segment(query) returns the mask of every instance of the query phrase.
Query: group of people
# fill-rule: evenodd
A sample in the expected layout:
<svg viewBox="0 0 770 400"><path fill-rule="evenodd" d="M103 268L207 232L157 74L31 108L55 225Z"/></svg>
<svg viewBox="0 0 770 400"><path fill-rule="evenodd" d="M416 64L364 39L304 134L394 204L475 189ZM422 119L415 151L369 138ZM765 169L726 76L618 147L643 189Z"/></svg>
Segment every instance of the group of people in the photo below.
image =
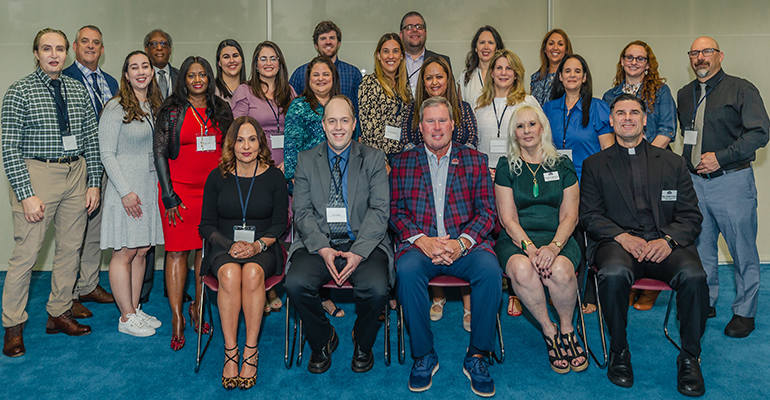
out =
<svg viewBox="0 0 770 400"><path fill-rule="evenodd" d="M33 40L37 70L10 86L1 104L3 164L12 189L15 246L3 289L4 355L24 355L23 331L31 272L50 222L56 225L56 246L46 332L80 336L92 330L76 320L92 316L82 301L116 302L120 313L118 331L135 336L152 336L162 322L141 310L152 287L155 245L165 244L164 287L172 313L172 349L184 347L186 280L192 251L196 292L188 311L194 330L211 331L208 322L198 320L202 276L209 274L220 280L218 302L225 349L222 384L226 389L254 387L259 356L257 340L263 315L283 306L276 292L265 292L265 278L286 270L285 289L304 323L311 354L307 369L315 374L327 371L340 339L326 315L343 315L321 286L330 281L353 284L357 315L353 331L352 371L370 371L378 321L390 299L403 306L414 363L407 385L416 392L428 390L439 365L429 321L441 318L446 298L441 290L428 291L428 282L439 274L460 277L471 284L463 293L463 325L471 334L463 369L475 394L492 397L496 390L485 361L494 347L496 315L502 298L503 272L510 279L508 313L519 316L525 306L541 327L550 366L557 373L586 370L589 362L572 325L578 290L577 270L594 264L598 269L598 291L611 336L608 377L613 384L629 388L634 381L626 335L627 301L654 303L654 296L630 293L633 282L646 276L667 282L676 292L682 347L677 360L678 391L695 397L706 393L698 356L707 318L714 316L718 292L717 237L722 233L734 258L737 293L725 335L745 338L754 328L759 280L756 189L751 165L757 150L767 144L770 123L758 90L748 81L725 74L721 67L724 54L714 39L696 38L687 54L697 78L679 91L676 104L649 45L634 40L621 51L612 88L596 99L587 60L575 53L566 32L556 28L545 35L539 54L542 64L525 90L523 63L491 25L477 30L457 83L448 57L426 50L427 24L414 10L402 18L398 33L383 34L374 51L374 73L362 77L359 69L337 58L343 32L332 21L321 21L312 34L318 56L289 74L279 45L265 40L254 49L248 78L242 48L236 40L225 39L217 46L214 67L202 56L188 56L177 69L169 64L173 43L170 34L158 29L146 34L143 48L127 55L117 81L98 67L104 49L100 29L91 25L79 29L72 47L77 61L63 69L70 43L63 31L45 28ZM99 249L112 249L109 273L111 294L98 285ZM673 154L668 144L676 138L677 119L684 139L684 155ZM245 317L246 341L241 354L237 340L240 311ZM558 324L551 321L545 287L558 316Z"/></svg>

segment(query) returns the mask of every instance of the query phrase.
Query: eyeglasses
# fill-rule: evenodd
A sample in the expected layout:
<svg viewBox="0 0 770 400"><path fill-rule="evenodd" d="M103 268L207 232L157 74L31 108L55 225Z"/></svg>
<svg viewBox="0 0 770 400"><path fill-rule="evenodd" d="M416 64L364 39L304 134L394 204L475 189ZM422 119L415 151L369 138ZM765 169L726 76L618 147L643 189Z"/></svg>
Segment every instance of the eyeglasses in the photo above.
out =
<svg viewBox="0 0 770 400"><path fill-rule="evenodd" d="M152 41L148 43L148 46L154 48L159 48L157 47L163 48L170 47L170 43L167 41L159 41L161 42L156 41Z"/></svg>
<svg viewBox="0 0 770 400"><path fill-rule="evenodd" d="M265 63L269 60L272 63L277 63L279 60L279 58L275 56L267 57L266 56L262 56L257 59L260 62Z"/></svg>
<svg viewBox="0 0 770 400"><path fill-rule="evenodd" d="M625 55L624 54L623 59L628 62L632 62L635 60L640 64L645 62L649 59L647 57L641 56L637 56L635 57L631 55Z"/></svg>
<svg viewBox="0 0 770 400"><path fill-rule="evenodd" d="M425 25L423 24L410 24L403 27L402 26L402 30L409 31L413 30L417 30L421 31L425 29Z"/></svg>
<svg viewBox="0 0 770 400"><path fill-rule="evenodd" d="M707 57L711 56L716 53L720 52L720 50L719 49L711 48L705 48L707 49L698 50L694 50L687 52L690 58L694 58L692 59L698 58L699 54L701 54L705 57Z"/></svg>

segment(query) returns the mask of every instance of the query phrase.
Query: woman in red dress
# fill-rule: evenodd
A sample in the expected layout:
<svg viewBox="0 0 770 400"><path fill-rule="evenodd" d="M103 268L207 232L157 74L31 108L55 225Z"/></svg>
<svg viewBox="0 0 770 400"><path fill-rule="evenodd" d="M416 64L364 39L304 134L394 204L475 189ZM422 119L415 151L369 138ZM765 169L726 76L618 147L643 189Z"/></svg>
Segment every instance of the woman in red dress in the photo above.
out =
<svg viewBox="0 0 770 400"><path fill-rule="evenodd" d="M177 351L185 345L184 331L186 321L182 311L184 287L188 273L187 261L191 251L195 251L194 262L196 286L196 295L188 310L192 324L196 329L201 286L200 269L202 240L198 232L201 215L203 191L206 179L211 170L217 167L221 154L222 132L226 132L234 119L227 103L215 96L214 74L208 61L201 57L191 56L184 61L180 68L179 77L173 93L164 103L159 112L154 132L154 160L159 180L160 198L164 207L162 214L166 254L165 274L169 303L172 313L172 332L171 347ZM204 332L210 330L210 325L203 323Z"/></svg>

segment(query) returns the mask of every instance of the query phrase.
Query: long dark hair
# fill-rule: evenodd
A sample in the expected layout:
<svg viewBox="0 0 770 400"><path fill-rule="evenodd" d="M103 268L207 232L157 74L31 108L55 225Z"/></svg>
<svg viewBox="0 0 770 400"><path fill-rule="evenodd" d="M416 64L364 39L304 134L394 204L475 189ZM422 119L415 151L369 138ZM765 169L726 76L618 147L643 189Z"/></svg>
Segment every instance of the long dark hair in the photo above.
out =
<svg viewBox="0 0 770 400"><path fill-rule="evenodd" d="M490 32L492 35L496 46L495 51L501 50L505 48L501 35L498 32L494 27L487 25L478 29L471 42L471 49L466 56L465 61L465 65L466 69L464 77L464 84L467 85L472 77L472 74L478 66L480 61L477 53L476 52L476 47L480 37L483 32Z"/></svg>
<svg viewBox="0 0 770 400"><path fill-rule="evenodd" d="M541 44L539 55L541 64L539 70L539 79L545 79L549 69L549 60L545 53L545 49L550 38L554 33L558 33L563 37L565 44L565 57L573 54L573 50L570 39L565 31L561 29L557 28L548 32L544 37Z"/></svg>
<svg viewBox="0 0 770 400"><path fill-rule="evenodd" d="M586 60L581 56L577 54L572 54L564 57L557 70L557 75L560 77L563 71L566 61L573 58L578 60L581 64L586 80L581 84L580 91L580 98L582 102L582 125L584 128L588 126L590 117L590 107L592 99L592 77ZM561 79L554 79L551 94L551 100L557 99L565 95L566 91Z"/></svg>
<svg viewBox="0 0 770 400"><path fill-rule="evenodd" d="M229 46L231 47L235 47L239 54L242 60L244 59L244 54L241 46L235 39L225 39L219 43L216 52L215 62L216 70L216 78L215 83L223 97L228 98L232 97L232 93L228 88L224 81L222 68L219 64L221 53L224 48ZM242 61L242 65L239 74L239 84L246 81L246 74L244 66L245 63Z"/></svg>
<svg viewBox="0 0 770 400"><path fill-rule="evenodd" d="M188 102L188 91L186 83L186 77L192 64L200 64L203 68L207 78L208 83L206 91L206 102L207 110L211 110L210 118L219 127L220 131L225 132L229 127L233 119L231 110L227 103L215 95L215 85L212 83L214 74L210 63L204 58L200 56L189 56L184 61L180 67L177 81L172 94L164 102L159 113L163 113L168 109L172 107L183 108Z"/></svg>
<svg viewBox="0 0 770 400"><path fill-rule="evenodd" d="M311 107L312 110L318 114L317 109L319 105L319 102L310 87L310 78L313 67L317 64L323 63L327 65L331 71L333 80L331 90L329 96L330 99L337 95L341 94L340 87L339 76L336 68L333 62L326 56L319 55L311 60L307 67L305 78L305 88L302 94Z"/></svg>
<svg viewBox="0 0 770 400"><path fill-rule="evenodd" d="M420 123L420 119L419 110L421 109L422 103L430 97L425 88L424 80L425 76L425 72L430 64L435 63L439 65L444 71L447 76L447 87L444 98L448 100L452 107L452 118L457 127L462 126L461 106L459 97L457 93L455 81L450 67L446 60L440 56L434 55L425 60L419 74L414 103L414 117L412 123L412 131L416 131Z"/></svg>
<svg viewBox="0 0 770 400"><path fill-rule="evenodd" d="M270 148L267 143L266 135L260 124L252 116L242 116L235 119L225 134L222 149L222 155L218 166L223 177L226 177L228 173L235 173L236 158L234 152L234 148L240 127L246 124L251 124L254 128L257 134L259 147L258 152L258 163L269 166L275 166L274 160L272 160Z"/></svg>
<svg viewBox="0 0 770 400"><path fill-rule="evenodd" d="M258 57L263 48L272 48L278 57L279 67L279 71L275 78L274 87L273 100L278 107L280 113L285 114L289 107L292 100L291 86L290 88L287 68L283 54L279 46L275 43L271 41L263 41L257 45L252 56L251 75L250 79L246 82L249 86L253 95L258 98L266 101L268 100L262 88L263 81L258 71Z"/></svg>
<svg viewBox="0 0 770 400"><path fill-rule="evenodd" d="M151 61L146 53L140 49L127 54L121 72L120 87L117 96L119 99L119 103L125 111L123 122L127 124L135 120L140 121L148 115L142 110L141 105L137 98L131 85L126 76L128 70L130 58L138 54L144 55L152 68ZM160 107L163 101L156 79L153 68L153 75L147 93L147 100L149 101L152 113L156 113Z"/></svg>

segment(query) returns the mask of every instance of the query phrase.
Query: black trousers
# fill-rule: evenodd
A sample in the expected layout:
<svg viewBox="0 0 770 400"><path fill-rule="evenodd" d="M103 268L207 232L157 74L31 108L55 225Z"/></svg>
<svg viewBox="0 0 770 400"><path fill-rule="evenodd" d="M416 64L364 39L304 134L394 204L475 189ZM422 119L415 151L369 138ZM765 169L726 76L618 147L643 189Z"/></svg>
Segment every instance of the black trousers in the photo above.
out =
<svg viewBox="0 0 770 400"><path fill-rule="evenodd" d="M322 257L318 254L311 254L303 248L293 252L290 267L285 279L285 286L287 294L303 322L308 343L313 351L320 351L332 336L332 327L321 304L319 288L332 279ZM367 352L371 350L375 340L378 327L378 320L389 298L390 291L387 253L377 247L366 260L363 260L347 280L353 285L354 297L357 307L357 318L355 322L353 332L361 350ZM350 243L332 247L342 251L349 251Z"/></svg>
<svg viewBox="0 0 770 400"><path fill-rule="evenodd" d="M599 295L602 305L602 310L608 326L611 338L610 349L618 354L627 347L626 327L627 323L628 301L630 288L637 279L650 278L667 282L676 293L677 312L680 324L680 335L682 342L682 349L680 354L684 357L698 357L701 352L700 341L704 331L709 307L708 287L706 283L706 275L694 246L686 248L678 247L660 264L644 261L640 263L617 242L607 242L599 245L596 252L596 264L599 269L598 275Z"/></svg>
<svg viewBox="0 0 770 400"><path fill-rule="evenodd" d="M140 303L145 303L149 302L149 298L151 291L153 287L154 280L155 264L155 246L151 246L146 255L146 264L145 273L144 277L143 284L140 296ZM165 288L165 273L164 275L164 290Z"/></svg>

